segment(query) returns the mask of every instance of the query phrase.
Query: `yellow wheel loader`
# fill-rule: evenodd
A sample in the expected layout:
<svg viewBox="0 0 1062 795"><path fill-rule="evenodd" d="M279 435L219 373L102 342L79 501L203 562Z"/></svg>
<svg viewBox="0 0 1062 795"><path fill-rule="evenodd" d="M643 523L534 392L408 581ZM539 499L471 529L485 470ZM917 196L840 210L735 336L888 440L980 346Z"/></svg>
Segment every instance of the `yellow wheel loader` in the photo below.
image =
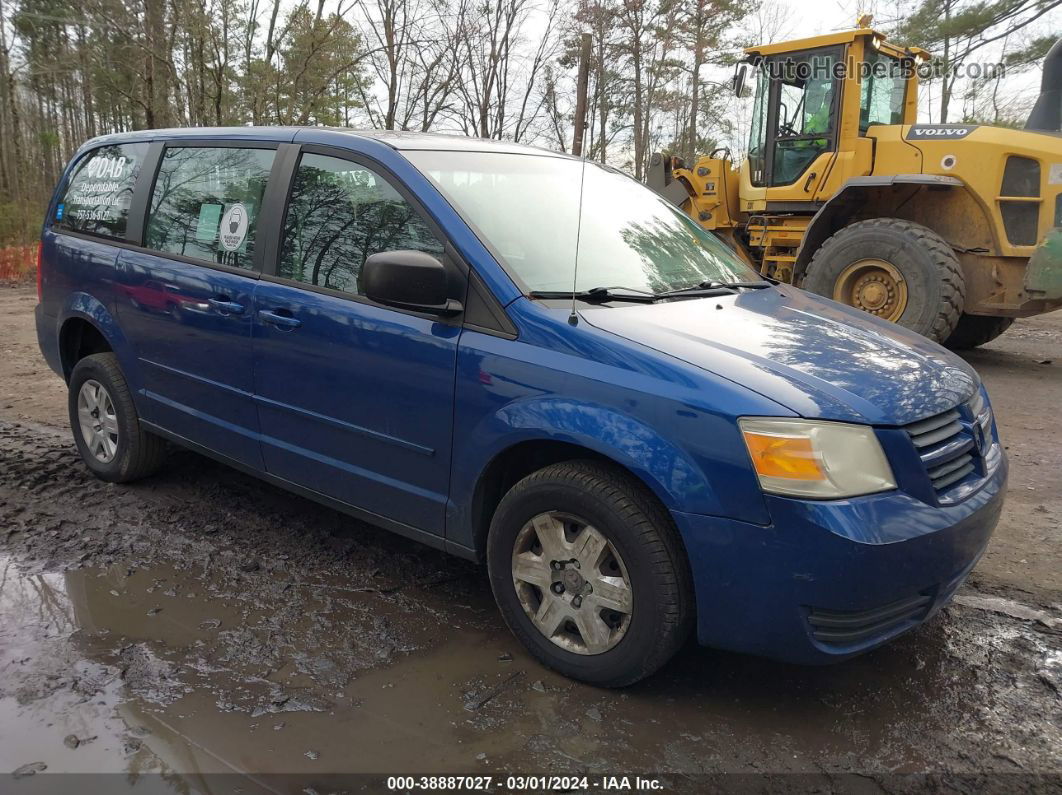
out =
<svg viewBox="0 0 1062 795"><path fill-rule="evenodd" d="M855 30L749 49L733 80L738 93L750 71L756 80L747 158L734 165L728 151L717 151L690 164L654 154L648 182L725 241L763 275L810 290L900 324L954 348L970 348L995 338L1017 318L1062 308L1062 39L1051 49L1044 66L1041 95L1024 131L973 124L917 124L918 65L929 60L925 50L897 46L868 26Z"/></svg>

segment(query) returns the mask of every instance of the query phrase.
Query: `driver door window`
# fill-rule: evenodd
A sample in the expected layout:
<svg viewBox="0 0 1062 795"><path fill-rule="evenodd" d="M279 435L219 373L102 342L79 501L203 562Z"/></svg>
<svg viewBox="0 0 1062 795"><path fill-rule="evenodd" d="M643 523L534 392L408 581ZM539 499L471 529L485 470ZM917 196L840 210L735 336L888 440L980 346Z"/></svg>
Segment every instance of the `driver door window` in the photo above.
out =
<svg viewBox="0 0 1062 795"><path fill-rule="evenodd" d="M367 167L346 160L307 152L303 155L294 177L282 238L282 245L276 273L279 277L339 291L361 294L360 276L363 263L371 254L400 249L413 249L443 258L444 247L415 209L383 178Z"/></svg>
<svg viewBox="0 0 1062 795"><path fill-rule="evenodd" d="M811 52L777 61L771 64L776 82L777 102L773 119L772 139L773 144L770 185L775 186L793 184L821 153L833 150L836 128L836 84L834 72L841 51L832 49Z"/></svg>

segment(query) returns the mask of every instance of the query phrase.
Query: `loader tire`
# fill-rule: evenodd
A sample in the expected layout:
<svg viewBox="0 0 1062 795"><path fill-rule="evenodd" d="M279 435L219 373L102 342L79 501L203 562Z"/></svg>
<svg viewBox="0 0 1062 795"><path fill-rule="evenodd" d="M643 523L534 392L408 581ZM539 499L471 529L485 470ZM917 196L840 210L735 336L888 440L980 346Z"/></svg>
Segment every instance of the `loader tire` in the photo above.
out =
<svg viewBox="0 0 1062 795"><path fill-rule="evenodd" d="M852 223L833 234L814 253L801 286L805 289L890 320L940 343L948 339L959 323L965 299L965 283L959 262L952 248L932 230L919 224L895 218L876 218Z"/></svg>
<svg viewBox="0 0 1062 795"><path fill-rule="evenodd" d="M977 347L993 340L1009 328L1014 323L1014 318L1006 317L968 315L964 313L961 317L955 329L943 344L947 347L956 350L965 350Z"/></svg>

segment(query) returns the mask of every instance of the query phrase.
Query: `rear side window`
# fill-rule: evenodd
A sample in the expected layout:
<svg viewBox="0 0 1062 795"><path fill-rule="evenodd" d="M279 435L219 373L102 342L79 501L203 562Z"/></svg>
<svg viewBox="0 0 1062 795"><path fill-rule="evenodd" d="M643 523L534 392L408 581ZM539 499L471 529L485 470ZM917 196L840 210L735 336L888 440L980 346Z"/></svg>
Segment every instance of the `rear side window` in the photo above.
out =
<svg viewBox="0 0 1062 795"><path fill-rule="evenodd" d="M252 265L258 217L275 154L275 150L233 147L167 147L160 164L149 209L146 234L146 247L162 252L177 254L227 266L250 269Z"/></svg>
<svg viewBox="0 0 1062 795"><path fill-rule="evenodd" d="M129 211L137 175L148 149L148 143L130 143L104 146L83 157L73 171L62 198L55 208L55 223L60 229L121 240L125 238Z"/></svg>
<svg viewBox="0 0 1062 795"><path fill-rule="evenodd" d="M283 233L283 240L277 276L317 286L360 294L360 272L366 258L375 253L403 249L417 250L441 257L445 249L420 215L385 179L370 169L347 160L314 154L304 154L294 177Z"/></svg>

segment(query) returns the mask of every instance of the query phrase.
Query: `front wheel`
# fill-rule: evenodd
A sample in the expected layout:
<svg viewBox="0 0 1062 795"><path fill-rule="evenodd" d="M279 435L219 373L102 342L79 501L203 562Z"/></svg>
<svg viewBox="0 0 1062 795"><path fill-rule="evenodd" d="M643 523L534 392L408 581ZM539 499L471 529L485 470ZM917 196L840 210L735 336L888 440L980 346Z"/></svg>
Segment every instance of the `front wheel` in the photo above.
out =
<svg viewBox="0 0 1062 795"><path fill-rule="evenodd" d="M952 248L937 234L925 226L897 218L876 218L856 222L839 230L824 242L813 255L802 285L806 289L906 327L942 344L958 325L965 298L965 283L960 264Z"/></svg>
<svg viewBox="0 0 1062 795"><path fill-rule="evenodd" d="M522 479L503 498L492 521L487 546L488 567L493 591L506 623L521 642L544 664L572 678L603 686L625 686L652 674L672 657L688 636L693 616L692 584L684 551L667 512L641 484L617 468L593 461L572 461L549 466Z"/></svg>

